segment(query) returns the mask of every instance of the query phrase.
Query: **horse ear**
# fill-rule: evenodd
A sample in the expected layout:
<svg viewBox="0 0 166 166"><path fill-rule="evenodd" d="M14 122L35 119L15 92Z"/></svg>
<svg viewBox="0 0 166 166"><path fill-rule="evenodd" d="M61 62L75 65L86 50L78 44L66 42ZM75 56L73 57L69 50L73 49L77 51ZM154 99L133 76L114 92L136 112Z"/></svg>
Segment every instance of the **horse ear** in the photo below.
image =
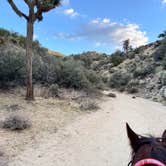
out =
<svg viewBox="0 0 166 166"><path fill-rule="evenodd" d="M130 141L130 144L133 150L136 151L137 144L139 140L139 136L132 130L128 124L127 122L126 124L126 128L128 137Z"/></svg>
<svg viewBox="0 0 166 166"><path fill-rule="evenodd" d="M166 145L166 129L163 133L162 138L163 138L162 142L164 145L165 147Z"/></svg>

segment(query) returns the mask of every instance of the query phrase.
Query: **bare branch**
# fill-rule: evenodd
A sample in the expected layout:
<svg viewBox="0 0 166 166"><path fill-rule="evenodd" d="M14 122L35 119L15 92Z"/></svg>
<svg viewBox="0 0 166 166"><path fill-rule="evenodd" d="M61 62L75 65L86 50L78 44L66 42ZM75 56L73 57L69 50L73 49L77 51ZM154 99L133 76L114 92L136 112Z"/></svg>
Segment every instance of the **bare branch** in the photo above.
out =
<svg viewBox="0 0 166 166"><path fill-rule="evenodd" d="M24 0L25 3L29 6L30 5L30 1L28 0Z"/></svg>
<svg viewBox="0 0 166 166"><path fill-rule="evenodd" d="M28 16L19 10L13 1L14 0L8 0L8 2L12 8L19 17L23 17L28 20Z"/></svg>

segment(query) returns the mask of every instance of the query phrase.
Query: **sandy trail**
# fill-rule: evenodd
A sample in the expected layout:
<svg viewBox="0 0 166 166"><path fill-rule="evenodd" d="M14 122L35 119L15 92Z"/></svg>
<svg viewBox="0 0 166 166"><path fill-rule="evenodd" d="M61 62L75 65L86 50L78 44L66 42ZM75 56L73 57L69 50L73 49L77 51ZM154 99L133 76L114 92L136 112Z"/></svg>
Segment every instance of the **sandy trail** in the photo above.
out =
<svg viewBox="0 0 166 166"><path fill-rule="evenodd" d="M58 133L47 136L43 139L39 140L39 144L34 147L27 146L26 150L21 154L13 159L9 164L9 166L126 166L130 159L130 149L129 147L125 129L125 122L129 122L129 123L138 133L145 134L149 133L154 134L159 137L163 131L166 127L165 121L166 117L166 108L160 104L143 99L139 98L133 99L129 96L124 94L118 94L116 99L106 98L103 102L100 107L103 108L97 112L89 114L79 117L76 121L69 125L64 129L60 129Z"/></svg>

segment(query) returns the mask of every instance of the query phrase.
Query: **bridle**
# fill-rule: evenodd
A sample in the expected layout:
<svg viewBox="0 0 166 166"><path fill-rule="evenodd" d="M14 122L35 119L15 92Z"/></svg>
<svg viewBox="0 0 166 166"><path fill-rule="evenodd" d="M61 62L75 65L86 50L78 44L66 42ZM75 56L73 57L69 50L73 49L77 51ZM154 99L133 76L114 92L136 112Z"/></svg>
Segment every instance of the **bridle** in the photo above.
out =
<svg viewBox="0 0 166 166"><path fill-rule="evenodd" d="M143 159L134 164L133 166L143 166L148 164L152 164L156 166L166 166L165 164L158 160L150 158L145 158L147 159ZM128 166L132 165L132 161L130 161L128 165Z"/></svg>
<svg viewBox="0 0 166 166"><path fill-rule="evenodd" d="M166 166L165 164L158 160L151 158L147 158L140 160L136 163L133 165L133 161L131 160L128 164L128 166L143 166L149 164L153 164L155 166ZM156 138L155 140L158 142L162 142L163 138ZM139 145L147 144L146 140L145 142L143 142Z"/></svg>

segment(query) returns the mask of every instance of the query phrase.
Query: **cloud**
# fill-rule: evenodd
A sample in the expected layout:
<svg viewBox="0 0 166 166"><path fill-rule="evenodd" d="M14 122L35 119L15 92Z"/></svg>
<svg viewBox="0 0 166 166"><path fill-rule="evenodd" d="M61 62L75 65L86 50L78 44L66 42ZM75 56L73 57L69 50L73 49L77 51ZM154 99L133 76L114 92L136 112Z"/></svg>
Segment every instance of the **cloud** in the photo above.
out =
<svg viewBox="0 0 166 166"><path fill-rule="evenodd" d="M162 3L165 4L166 4L166 0L162 0Z"/></svg>
<svg viewBox="0 0 166 166"><path fill-rule="evenodd" d="M64 10L64 14L68 16L73 17L78 16L78 14L73 8L69 8L69 9Z"/></svg>
<svg viewBox="0 0 166 166"><path fill-rule="evenodd" d="M85 39L94 43L96 47L109 46L115 47L119 47L121 46L123 41L127 39L130 39L130 42L133 47L137 47L141 45L145 45L147 43L148 39L147 35L146 37L146 32L140 30L140 27L136 24L124 24L113 22L111 22L111 20L107 18L101 19L102 18L99 18L92 20L88 23L82 26L77 33L73 34L69 34L61 33L55 35L57 38L66 39L72 40Z"/></svg>
<svg viewBox="0 0 166 166"><path fill-rule="evenodd" d="M80 39L79 35L72 34L64 33L57 33L53 36L56 38L64 39L71 40L76 40Z"/></svg>

